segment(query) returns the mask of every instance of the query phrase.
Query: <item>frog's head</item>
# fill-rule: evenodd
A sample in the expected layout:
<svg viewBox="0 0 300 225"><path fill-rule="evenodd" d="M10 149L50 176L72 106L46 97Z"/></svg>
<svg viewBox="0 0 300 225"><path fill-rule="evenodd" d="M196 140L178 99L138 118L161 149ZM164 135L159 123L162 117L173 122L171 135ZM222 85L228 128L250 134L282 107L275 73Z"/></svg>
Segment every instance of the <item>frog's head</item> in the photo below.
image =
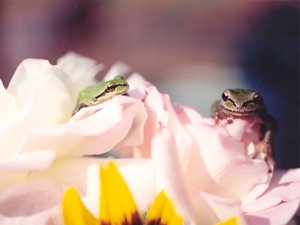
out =
<svg viewBox="0 0 300 225"><path fill-rule="evenodd" d="M126 80L121 76L117 76L112 80L104 81L100 83L86 88L81 91L77 100L77 103L73 113L74 114L82 108L99 104L104 102L119 94L122 94L126 92L129 88L129 86Z"/></svg>
<svg viewBox="0 0 300 225"><path fill-rule="evenodd" d="M259 92L253 90L237 89L226 89L222 94L221 106L223 109L233 113L233 114L240 115L244 115L259 111L264 109L265 108L263 99Z"/></svg>
<svg viewBox="0 0 300 225"><path fill-rule="evenodd" d="M129 85L125 79L121 76L116 76L113 80L105 81L99 85L96 86L101 86L101 91L98 90L98 94L96 94L95 99L100 100L100 102L104 99L105 102L106 98L109 99L112 97L114 97L116 95L125 93L129 89Z"/></svg>

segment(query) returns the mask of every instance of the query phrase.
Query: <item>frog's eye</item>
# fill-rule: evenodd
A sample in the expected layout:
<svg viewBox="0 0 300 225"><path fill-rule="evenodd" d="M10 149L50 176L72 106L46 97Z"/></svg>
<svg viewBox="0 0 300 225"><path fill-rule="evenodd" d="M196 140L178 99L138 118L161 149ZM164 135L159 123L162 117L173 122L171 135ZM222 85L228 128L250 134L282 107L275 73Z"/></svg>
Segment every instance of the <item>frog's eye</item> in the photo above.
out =
<svg viewBox="0 0 300 225"><path fill-rule="evenodd" d="M264 104L264 103L263 99L261 95L258 94L253 97L253 102L258 105Z"/></svg>
<svg viewBox="0 0 300 225"><path fill-rule="evenodd" d="M223 101L227 101L228 99L228 97L223 91L222 95L222 99Z"/></svg>
<svg viewBox="0 0 300 225"><path fill-rule="evenodd" d="M116 89L117 85L111 85L107 87L106 90L108 92L112 92Z"/></svg>

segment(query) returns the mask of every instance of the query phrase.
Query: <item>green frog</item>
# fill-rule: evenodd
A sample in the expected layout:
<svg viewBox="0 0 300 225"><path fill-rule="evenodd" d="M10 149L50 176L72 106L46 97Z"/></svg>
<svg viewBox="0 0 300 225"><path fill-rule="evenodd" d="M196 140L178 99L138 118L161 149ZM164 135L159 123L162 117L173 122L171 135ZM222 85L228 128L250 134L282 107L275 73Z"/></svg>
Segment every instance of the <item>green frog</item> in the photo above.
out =
<svg viewBox="0 0 300 225"><path fill-rule="evenodd" d="M103 103L108 100L119 94L124 94L129 89L129 85L125 79L121 76L116 76L114 79L106 81L101 82L95 85L89 86L82 90L79 94L76 105L73 111L73 115L83 108Z"/></svg>
<svg viewBox="0 0 300 225"><path fill-rule="evenodd" d="M212 116L215 120L217 124L221 119L226 119L228 123L233 123L235 118L251 119L255 119L260 125L260 134L259 141L255 145L255 151L253 157L255 159L259 158L265 160L269 168L269 172L273 172L275 164L272 156L273 142L273 136L275 129L275 121L271 115L269 115L266 109L263 98L259 92L253 90L237 89L226 89L222 94L222 99L214 104L212 108Z"/></svg>

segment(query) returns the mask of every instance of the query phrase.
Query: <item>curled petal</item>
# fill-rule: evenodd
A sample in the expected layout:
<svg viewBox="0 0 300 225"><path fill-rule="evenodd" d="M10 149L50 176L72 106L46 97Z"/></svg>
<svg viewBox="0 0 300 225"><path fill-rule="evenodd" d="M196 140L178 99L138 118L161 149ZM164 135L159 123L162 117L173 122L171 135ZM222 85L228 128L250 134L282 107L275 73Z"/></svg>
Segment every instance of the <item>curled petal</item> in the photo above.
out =
<svg viewBox="0 0 300 225"><path fill-rule="evenodd" d="M129 89L127 93L128 95L137 99L143 100L146 97L147 93L147 88L151 86L140 74L136 73L133 74L127 78L127 82L129 83Z"/></svg>

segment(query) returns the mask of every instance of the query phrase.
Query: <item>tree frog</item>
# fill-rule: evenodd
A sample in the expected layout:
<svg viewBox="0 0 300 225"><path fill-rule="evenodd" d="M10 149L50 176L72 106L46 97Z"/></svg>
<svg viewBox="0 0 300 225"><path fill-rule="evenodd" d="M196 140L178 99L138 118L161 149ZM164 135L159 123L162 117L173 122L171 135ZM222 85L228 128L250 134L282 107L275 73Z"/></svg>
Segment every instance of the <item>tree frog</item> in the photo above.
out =
<svg viewBox="0 0 300 225"><path fill-rule="evenodd" d="M255 151L253 157L255 159L260 158L265 160L269 168L269 172L272 172L274 169L275 163L272 156L273 140L273 136L275 129L275 121L272 116L268 114L262 97L259 92L253 90L237 89L226 89L222 94L222 99L216 102L212 108L212 116L215 120L217 124L219 120L226 119L228 123L233 123L235 118L240 118L247 119L254 118L260 126L260 134L259 141L255 145Z"/></svg>
<svg viewBox="0 0 300 225"><path fill-rule="evenodd" d="M114 79L106 81L101 82L95 85L89 86L82 90L79 94L77 101L77 103L73 111L73 115L79 111L82 108L95 105L100 104L110 99L119 94L122 94L126 92L129 88L129 86L126 80L121 76L116 76Z"/></svg>

